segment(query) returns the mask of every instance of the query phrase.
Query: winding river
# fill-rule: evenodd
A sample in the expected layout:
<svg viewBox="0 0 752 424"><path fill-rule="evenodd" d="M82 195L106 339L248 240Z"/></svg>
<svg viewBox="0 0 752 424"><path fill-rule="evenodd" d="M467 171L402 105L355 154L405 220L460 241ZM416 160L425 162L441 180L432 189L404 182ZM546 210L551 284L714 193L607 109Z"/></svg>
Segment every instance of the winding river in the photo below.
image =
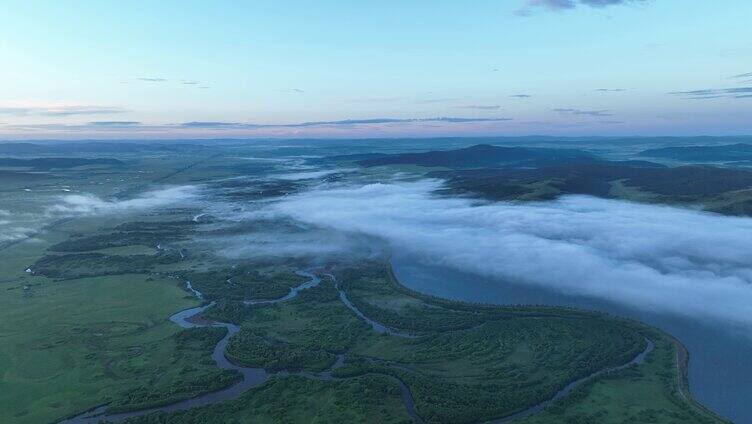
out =
<svg viewBox="0 0 752 424"><path fill-rule="evenodd" d="M330 369L319 373L304 372L292 373L285 371L274 373L268 373L263 368L245 367L237 365L228 360L224 353L229 341L240 329L238 325L221 322L202 323L190 320L212 306L214 302L202 306L186 309L172 315L168 319L182 328L192 328L209 326L227 328L227 333L215 346L212 353L212 358L220 369L238 371L242 376L242 380L230 387L166 405L121 413L107 413L107 405L103 405L59 422L61 424L94 424L102 422L110 422L115 423L156 412L176 412L213 404L237 398L251 388L259 387L274 375L286 376L295 375L318 380L333 380L332 371L344 365L344 355L338 354L335 362ZM284 302L294 298L303 290L317 286L321 280L318 276L306 271L297 271L298 275L309 277L308 281L291 289L289 293L281 298L270 300L249 300L243 302L247 305L254 305ZM363 315L347 298L345 292L337 287L342 302L358 316L373 326L375 330L399 337L415 337L404 333L395 332ZM408 414L416 423L424 423L415 410L413 397L407 385L399 379L393 377L399 385L402 399ZM199 299L203 299L203 295L186 281L186 289L192 293ZM334 280L333 275L327 275Z"/></svg>
<svg viewBox="0 0 752 424"><path fill-rule="evenodd" d="M230 323L216 322L205 323L191 319L212 306L214 302L206 305L187 309L174 314L168 318L183 329L209 326L227 328L227 333L215 346L212 353L212 358L220 369L238 371L242 376L241 381L229 387L166 405L122 413L107 413L107 405L103 405L59 422L59 424L94 424L104 422L115 423L156 412L172 412L183 411L196 407L205 406L237 398L248 390L262 385L273 375L295 375L318 380L332 380L337 378L332 375L332 371L344 365L344 355L338 354L335 362L330 369L319 373L304 372L292 373L285 371L270 374L262 368L245 367L237 365L228 360L224 353L230 339L240 330L239 326ZM491 421L495 424L505 423L532 415L539 412L566 395L580 385L602 374L626 368L643 362L654 346L652 341L646 339L646 348L629 362L621 365L601 370L568 384L551 398L515 414ZM404 338L415 338L420 336L390 328L364 315L348 298L346 292L339 287L334 276L330 274L324 274L334 282L341 301L357 316L366 322L377 332ZM306 282L292 289L283 297L271 300L246 300L245 305L253 305L283 302L295 298L301 291L319 284L322 280L313 273L298 270L297 274L310 278ZM415 424L424 424L423 420L416 411L413 396L408 386L400 379L393 376L389 376L397 382L406 411ZM199 299L203 298L202 294L186 282L186 290L190 291Z"/></svg>

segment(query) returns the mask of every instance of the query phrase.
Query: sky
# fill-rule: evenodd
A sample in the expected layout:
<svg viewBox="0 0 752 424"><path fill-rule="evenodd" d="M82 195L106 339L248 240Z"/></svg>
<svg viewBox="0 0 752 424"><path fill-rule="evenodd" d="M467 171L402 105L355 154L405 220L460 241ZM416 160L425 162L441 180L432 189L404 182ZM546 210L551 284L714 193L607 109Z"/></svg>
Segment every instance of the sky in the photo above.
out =
<svg viewBox="0 0 752 424"><path fill-rule="evenodd" d="M0 140L27 139L394 137L557 135L567 136L678 135L752 135L752 2L745 0L692 1L680 0L478 0L471 2L432 0L362 2L340 1L128 1L2 1L0 8Z"/></svg>

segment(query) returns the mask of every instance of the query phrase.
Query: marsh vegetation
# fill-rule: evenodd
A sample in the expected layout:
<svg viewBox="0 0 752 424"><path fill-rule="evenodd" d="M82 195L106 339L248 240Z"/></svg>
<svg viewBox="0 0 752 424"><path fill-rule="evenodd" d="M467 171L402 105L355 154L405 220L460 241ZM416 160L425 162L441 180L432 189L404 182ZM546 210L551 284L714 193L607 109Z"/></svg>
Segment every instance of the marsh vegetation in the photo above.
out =
<svg viewBox="0 0 752 424"><path fill-rule="evenodd" d="M706 423L719 421L693 402L686 391L683 370L677 366L679 345L667 335L638 323L587 311L532 305L499 306L452 301L412 291L401 285L391 273L385 256L338 252L329 256L265 254L229 257L216 251L217 239L241 234L305 232L307 227L260 216L249 222L222 222L223 202L268 202L302 190L309 184L294 180L236 178L250 171L247 162L208 155L206 147L152 147L152 158L102 164L114 169L49 168L38 181L41 187L73 186L110 195L92 208L66 202L59 220L1 251L4 276L0 282L3 342L0 351L1 421L17 423L53 422L105 404L108 413L147 409L192 398L233 386L242 378L237 372L218 369L211 354L228 329L210 323L230 323L241 327L228 342L224 356L238 366L263 369L273 376L259 386L224 402L173 413L157 412L128 420L133 423L284 422L474 423L500 419L538 405L581 378L588 380L550 408L520 421L525 423L572 422L617 422ZM448 154L442 154L440 166L451 166L448 188L452 194L472 192L495 198L550 198L564 192L612 193L616 180L625 187L658 195L704 196L746 187L736 174L680 172L703 177L708 183L696 193L679 193L652 177L667 172L662 166L592 164L592 156L575 150L513 150L514 161L471 150L471 156L482 165L504 163L588 162L531 173L523 170L485 171L461 169ZM200 184L213 190L209 202L159 203L147 211L131 203L108 215L99 211L135 196L154 184ZM166 319L174 312L212 302L196 319L201 328L181 329ZM322 282L275 304L308 279L296 271L312 267ZM644 361L625 370L588 377L630 362L646 349L649 341L655 345ZM369 160L374 167L393 160L384 155L342 156L338 160ZM26 201L16 192L7 195L16 209ZM265 164L257 169L282 175L283 170ZM357 178L373 179L375 170L365 170ZM372 321L389 330L377 332Z"/></svg>

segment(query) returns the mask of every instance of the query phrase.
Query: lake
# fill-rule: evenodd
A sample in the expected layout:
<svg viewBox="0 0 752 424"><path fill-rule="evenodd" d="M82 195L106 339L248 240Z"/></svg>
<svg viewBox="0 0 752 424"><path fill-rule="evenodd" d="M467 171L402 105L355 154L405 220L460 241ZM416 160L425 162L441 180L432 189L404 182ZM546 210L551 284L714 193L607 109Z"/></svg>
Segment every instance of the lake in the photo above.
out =
<svg viewBox="0 0 752 424"><path fill-rule="evenodd" d="M539 304L575 307L601 311L641 321L662 329L679 339L686 347L690 354L689 371L690 391L696 400L721 415L739 424L752 423L752 331L745 331L718 323L686 316L679 316L642 310L592 297L569 295L539 286L510 283L499 279L481 276L425 262L414 256L398 254L393 254L392 265L396 276L403 285L420 292L457 300L498 304Z"/></svg>

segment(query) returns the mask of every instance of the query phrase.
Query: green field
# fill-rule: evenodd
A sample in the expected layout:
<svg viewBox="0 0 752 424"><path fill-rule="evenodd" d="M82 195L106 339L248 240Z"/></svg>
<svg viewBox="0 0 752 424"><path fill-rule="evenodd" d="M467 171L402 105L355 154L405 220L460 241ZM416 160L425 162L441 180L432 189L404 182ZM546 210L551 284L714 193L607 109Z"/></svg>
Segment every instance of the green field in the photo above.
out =
<svg viewBox="0 0 752 424"><path fill-rule="evenodd" d="M673 342L664 334L640 325L591 314L547 308L503 308L449 302L413 294L396 284L382 266L372 265L342 268L336 273L340 279L350 279L346 286L347 293L356 304L371 303L370 312L381 311L380 317L392 316L397 328L421 329L420 338L406 338L376 334L340 302L337 292L330 281L308 290L291 302L254 308L243 324L243 330L230 344L227 355L238 362L274 371L279 369L321 371L331 365L333 353L346 353L345 366L333 372L337 379L327 383L337 396L347 396L344 383L363 376L378 376L398 378L406 382L414 397L417 411L425 421L440 423L477 422L510 414L550 397L555 390L582 375L626 362L644 348L642 336L656 342L656 347L645 363L631 370L602 377L593 384L586 385L548 411L535 417L536 422L601 422L586 420L602 416L614 417L612 422L638 422L646 417L657 417L666 422L719 422L684 400L679 393ZM134 423L219 421L236 422L257 417L259 388L238 399L228 402L225 408L213 407L199 408L183 413L135 419ZM304 422L305 403L294 402L279 411L278 420L285 422ZM400 419L392 410L373 409L366 415L387 422ZM370 394L351 398L353 409L370 403ZM451 323L446 330L426 330L441 321ZM282 398L299 395L298 391L281 393ZM616 383L603 394L599 387Z"/></svg>
<svg viewBox="0 0 752 424"><path fill-rule="evenodd" d="M670 337L657 333L652 333L656 344L656 349L641 366L607 375L583 386L555 405L539 414L520 421L521 424L590 423L616 424L621 423L666 423L677 424L693 422L698 423L712 423L720 421L713 414L689 400L682 378L681 371L677 369L677 349L681 349Z"/></svg>
<svg viewBox="0 0 752 424"><path fill-rule="evenodd" d="M211 348L185 342L184 332L167 319L172 313L199 303L163 272L155 273L158 264L146 260L156 254L151 242L137 237L118 241L114 247L79 244L80 237L106 237L120 223L130 222L141 215L127 212L113 216L96 214L72 219L57 219L44 209L58 202L59 196L66 195L59 186L100 196L142 191L156 181L170 182L165 177L176 179L186 165L203 159L187 157L174 159L141 157L128 161L128 166L110 170L72 169L38 173L36 178L13 174L1 174L3 210L16 220L7 225L28 225L30 237L19 243L0 243L0 411L0 423L47 423L107 402L121 408L141 406L149 403L188 397L229 384L236 377L218 371L209 356ZM32 274L24 271L46 256L56 259L59 254L53 246L65 242L81 250L98 249L94 254L114 259L114 265L91 257L84 261L72 261L76 253L64 254L65 259ZM137 267L134 258L143 258L148 266ZM174 219L169 214L151 218L159 221ZM159 392L157 396L149 396L148 391ZM191 178L201 177L202 173L196 173Z"/></svg>
<svg viewBox="0 0 752 424"><path fill-rule="evenodd" d="M383 376L364 376L346 380L326 382L311 380L299 377L274 378L258 389L253 389L238 399L214 406L173 414L154 414L141 418L129 420L128 424L186 424L219 423L238 424L251 422L256 423L309 423L326 424L330 423L347 424L351 423L396 424L407 424L413 422L405 412L396 383Z"/></svg>
<svg viewBox="0 0 752 424"><path fill-rule="evenodd" d="M8 284L3 285L7 293L0 298L0 308L3 312L0 328L3 342L0 346L0 401L2 405L0 421L27 423L47 422L116 398L127 390L145 385L158 375L158 380L169 381L180 365L171 363L177 354L173 337L180 329L165 319L173 312L196 303L191 299L187 299L172 281L157 280L149 281L142 275L120 276L74 280L35 287L32 295L25 295L21 289L9 290ZM212 366L203 366L196 372L215 372ZM193 356L200 356L206 352L196 352Z"/></svg>
<svg viewBox="0 0 752 424"><path fill-rule="evenodd" d="M321 284L286 302L246 306L241 301L279 298L307 279L294 272L309 265L305 259L282 257L231 258L217 253L215 238L234 235L240 227L216 225L212 217L193 221L205 205L191 202L105 213L56 214L47 208L59 200L61 186L102 196L103 201L130 199L151 188L177 184L202 184L215 190L212 199L258 200L300 189L304 183L254 185L253 180L229 179L250 172L247 161L223 158L215 151L176 156L162 155L126 157L116 168L45 170L27 187L17 175L0 175L10 183L2 193L8 214L35 225L26 238L0 244L0 423L50 423L106 403L110 412L136 410L189 398L229 386L241 378L236 373L218 370L209 354L224 334L224 328L181 329L167 319L173 313L200 303L185 287L186 280L216 304L204 313L205 319L239 324L242 329L229 342L225 355L235 363L276 373L269 381L233 400L174 414L155 414L131 420L135 423L269 422L310 423L350 422L403 423L412 422L402 397L402 383L412 396L416 412L427 423L475 423L508 416L544 401L574 380L627 363L647 347L646 337L656 345L644 364L593 379L542 413L519 421L526 423L708 423L720 421L695 404L687 394L677 346L667 335L639 324L590 312L546 307L504 307L456 302L412 292L395 281L384 257L372 261L333 258L320 269L336 276L336 282L323 274ZM392 336L376 331L341 300L339 290L367 317L399 333ZM285 223L264 220L242 228L246 232L276 230L301 231ZM387 169L374 167L357 178L376 179ZM537 195L549 195L547 184L525 186ZM314 379L302 372L317 373L331 369L331 380ZM613 186L633 196L633 187ZM345 359L342 367L330 369L339 357Z"/></svg>

